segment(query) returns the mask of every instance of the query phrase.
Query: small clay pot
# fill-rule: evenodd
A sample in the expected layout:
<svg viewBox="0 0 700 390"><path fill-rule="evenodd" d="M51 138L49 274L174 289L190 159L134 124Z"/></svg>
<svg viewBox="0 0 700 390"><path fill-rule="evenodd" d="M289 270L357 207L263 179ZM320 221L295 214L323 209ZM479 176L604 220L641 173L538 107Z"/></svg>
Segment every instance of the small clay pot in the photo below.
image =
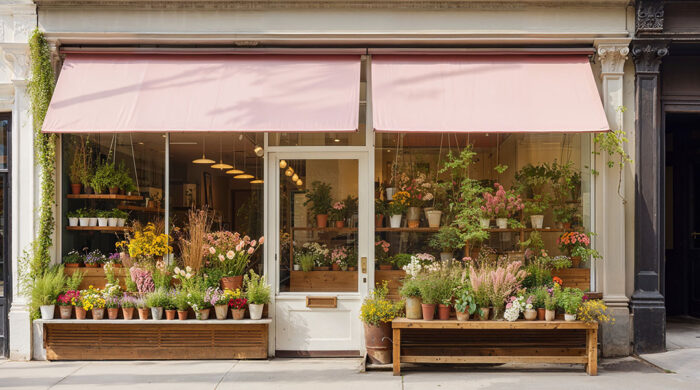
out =
<svg viewBox="0 0 700 390"><path fill-rule="evenodd" d="M478 311L477 309L477 313L479 313L479 320L481 321L485 321L489 319L490 311L490 307L488 308L480 308Z"/></svg>
<svg viewBox="0 0 700 390"><path fill-rule="evenodd" d="M178 320L187 320L188 318L188 311L186 310L177 310Z"/></svg>
<svg viewBox="0 0 700 390"><path fill-rule="evenodd" d="M119 308L107 308L108 318L108 319L113 320L117 319L118 318Z"/></svg>
<svg viewBox="0 0 700 390"><path fill-rule="evenodd" d="M348 269L348 271L356 271L356 267L352 266L349 266Z"/></svg>
<svg viewBox="0 0 700 390"><path fill-rule="evenodd" d="M77 306L75 308L76 315L76 319L81 320L85 320L86 318L87 312L84 308Z"/></svg>
<svg viewBox="0 0 700 390"><path fill-rule="evenodd" d="M344 228L345 226L345 221L335 221L335 227L338 228Z"/></svg>
<svg viewBox="0 0 700 390"><path fill-rule="evenodd" d="M199 319L202 320L208 320L209 318L210 312L210 308L205 308L207 309L203 309L199 310Z"/></svg>
<svg viewBox="0 0 700 390"><path fill-rule="evenodd" d="M71 306L65 306L61 305L60 307L59 305L60 318L63 319L71 319L73 307Z"/></svg>
<svg viewBox="0 0 700 390"><path fill-rule="evenodd" d="M380 270L391 270L393 269L393 265L389 264L380 264L379 267Z"/></svg>
<svg viewBox="0 0 700 390"><path fill-rule="evenodd" d="M228 310L228 306L224 304L220 305L215 305L214 310L215 308L215 313L217 320L224 320L227 318Z"/></svg>
<svg viewBox="0 0 700 390"><path fill-rule="evenodd" d="M331 267L332 271L340 271L340 265L336 263L333 263Z"/></svg>
<svg viewBox="0 0 700 390"><path fill-rule="evenodd" d="M133 318L134 312L134 308L132 307L122 307L122 315L125 321L126 320L132 320Z"/></svg>
<svg viewBox="0 0 700 390"><path fill-rule="evenodd" d="M539 321L543 321L545 320L545 316L546 312L545 308L537 308L537 318Z"/></svg>
<svg viewBox="0 0 700 390"><path fill-rule="evenodd" d="M470 315L467 307L467 311L464 312L456 311L456 317L458 321L469 321Z"/></svg>
<svg viewBox="0 0 700 390"><path fill-rule="evenodd" d="M148 308L140 308L136 309L138 310L139 319L142 320L147 320L149 316L150 309Z"/></svg>
<svg viewBox="0 0 700 390"><path fill-rule="evenodd" d="M421 306L423 316L423 320L432 320L434 319L435 309L436 304L428 304L422 303Z"/></svg>
<svg viewBox="0 0 700 390"><path fill-rule="evenodd" d="M66 268L78 268L80 264L78 263L68 263L64 264Z"/></svg>
<svg viewBox="0 0 700 390"><path fill-rule="evenodd" d="M110 187L109 190L109 194L114 195L119 194L119 188L117 187Z"/></svg>
<svg viewBox="0 0 700 390"><path fill-rule="evenodd" d="M78 183L76 184L71 184L71 191L73 195L79 195L81 192L82 188L82 184Z"/></svg>
<svg viewBox="0 0 700 390"><path fill-rule="evenodd" d="M102 320L104 317L104 308L93 308L92 311L92 316L93 320Z"/></svg>
<svg viewBox="0 0 700 390"><path fill-rule="evenodd" d="M378 215L375 215L375 227L381 228L383 225L384 215L380 214L376 214Z"/></svg>
<svg viewBox="0 0 700 390"><path fill-rule="evenodd" d="M245 309L231 309L232 316L234 320L242 320L244 317L245 313Z"/></svg>
<svg viewBox="0 0 700 390"><path fill-rule="evenodd" d="M439 304L438 305L438 319L441 320L449 320L450 318L450 309L451 309L449 305Z"/></svg>
<svg viewBox="0 0 700 390"><path fill-rule="evenodd" d="M325 228L327 226L328 218L328 214L317 214L316 217L317 223L317 227L321 228Z"/></svg>
<svg viewBox="0 0 700 390"><path fill-rule="evenodd" d="M166 320L174 320L176 315L177 310L168 309L170 310L165 310L166 318Z"/></svg>

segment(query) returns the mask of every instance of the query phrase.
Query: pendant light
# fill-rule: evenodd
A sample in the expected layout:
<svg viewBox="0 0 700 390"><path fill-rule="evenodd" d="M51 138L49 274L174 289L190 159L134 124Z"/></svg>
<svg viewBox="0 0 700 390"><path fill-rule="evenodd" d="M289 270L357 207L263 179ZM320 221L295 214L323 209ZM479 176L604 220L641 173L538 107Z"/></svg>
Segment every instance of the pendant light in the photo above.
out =
<svg viewBox="0 0 700 390"><path fill-rule="evenodd" d="M250 181L251 184L263 184L265 180L258 178L258 173L259 163L258 165L256 161L255 172L255 176L254 180Z"/></svg>
<svg viewBox="0 0 700 390"><path fill-rule="evenodd" d="M298 179L296 182L296 183L300 188L303 184L303 183L302 179Z"/></svg>
<svg viewBox="0 0 700 390"><path fill-rule="evenodd" d="M295 173L294 173L291 178L292 181L295 182L299 180L299 176Z"/></svg>
<svg viewBox="0 0 700 390"><path fill-rule="evenodd" d="M294 173L294 171L292 167L290 166L286 169L285 174L286 176L291 177Z"/></svg>
<svg viewBox="0 0 700 390"><path fill-rule="evenodd" d="M235 156L235 134L234 136L233 143L233 147L232 151L233 155L233 165L230 170L226 171L226 174L231 174L236 175L244 173L243 171L235 168L236 159Z"/></svg>
<svg viewBox="0 0 700 390"><path fill-rule="evenodd" d="M212 168L224 170L222 169L231 169L234 167L230 165L223 163L222 154L222 140L220 135L220 159L219 163L214 164L210 167Z"/></svg>
<svg viewBox="0 0 700 390"><path fill-rule="evenodd" d="M287 166L287 161L285 160L280 160L279 165L280 169L285 169Z"/></svg>
<svg viewBox="0 0 700 390"><path fill-rule="evenodd" d="M255 178L254 176L247 173L245 173L246 164L245 147L243 150L244 164L243 173L239 174L234 176L234 179L246 179L246 180Z"/></svg>
<svg viewBox="0 0 700 390"><path fill-rule="evenodd" d="M212 164L216 161L206 158L205 153L205 136L203 135L203 150L202 158L196 159L192 161L192 163L197 164Z"/></svg>

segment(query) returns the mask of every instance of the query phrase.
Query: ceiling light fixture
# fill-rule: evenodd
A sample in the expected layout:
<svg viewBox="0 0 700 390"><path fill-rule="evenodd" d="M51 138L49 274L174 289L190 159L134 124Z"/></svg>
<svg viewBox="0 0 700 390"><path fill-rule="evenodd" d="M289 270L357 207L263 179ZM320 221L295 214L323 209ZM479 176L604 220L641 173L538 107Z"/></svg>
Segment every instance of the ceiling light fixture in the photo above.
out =
<svg viewBox="0 0 700 390"><path fill-rule="evenodd" d="M220 135L220 159L219 163L215 164L212 165L211 168L220 169L220 170L227 169L231 169L234 167L230 165L223 163L222 154L222 140Z"/></svg>
<svg viewBox="0 0 700 390"><path fill-rule="evenodd" d="M193 160L192 163L197 164L212 164L216 161L206 158L205 153L205 137L203 134L203 149L202 151L203 153L201 158Z"/></svg>
<svg viewBox="0 0 700 390"><path fill-rule="evenodd" d="M281 169L285 169L287 167L287 163L286 160L280 160L279 165L279 166Z"/></svg>
<svg viewBox="0 0 700 390"><path fill-rule="evenodd" d="M291 177L294 173L294 171L292 167L291 166L286 169L285 174L286 176Z"/></svg>
<svg viewBox="0 0 700 390"><path fill-rule="evenodd" d="M233 164L232 169L226 171L225 173L227 174L231 174L236 175L245 173L243 171L235 168L236 159L235 156L235 137L234 135L233 141L232 156L233 160Z"/></svg>
<svg viewBox="0 0 700 390"><path fill-rule="evenodd" d="M263 184L264 182L264 180L260 179L256 179L249 182L252 184Z"/></svg>
<svg viewBox="0 0 700 390"><path fill-rule="evenodd" d="M256 145L254 149L253 150L256 156L261 157L265 156L264 155L264 151L262 147Z"/></svg>
<svg viewBox="0 0 700 390"><path fill-rule="evenodd" d="M295 173L294 173L291 178L292 181L295 182L299 180L299 176Z"/></svg>
<svg viewBox="0 0 700 390"><path fill-rule="evenodd" d="M300 179L299 178L296 182L296 183L298 186L302 186L303 185L303 181Z"/></svg>

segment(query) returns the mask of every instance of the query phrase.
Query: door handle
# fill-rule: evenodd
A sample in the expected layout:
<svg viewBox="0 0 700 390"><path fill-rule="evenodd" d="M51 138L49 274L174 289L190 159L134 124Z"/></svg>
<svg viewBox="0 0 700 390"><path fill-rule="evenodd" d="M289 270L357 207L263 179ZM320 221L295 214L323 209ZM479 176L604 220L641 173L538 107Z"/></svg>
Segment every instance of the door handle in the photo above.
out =
<svg viewBox="0 0 700 390"><path fill-rule="evenodd" d="M361 272L364 274L368 273L367 272L367 257L361 257Z"/></svg>

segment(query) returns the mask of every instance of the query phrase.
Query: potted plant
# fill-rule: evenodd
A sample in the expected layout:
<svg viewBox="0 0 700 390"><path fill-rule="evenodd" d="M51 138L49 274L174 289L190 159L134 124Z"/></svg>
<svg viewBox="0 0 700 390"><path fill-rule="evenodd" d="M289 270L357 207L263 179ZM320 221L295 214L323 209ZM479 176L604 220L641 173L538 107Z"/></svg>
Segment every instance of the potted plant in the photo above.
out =
<svg viewBox="0 0 700 390"><path fill-rule="evenodd" d="M401 270L411 262L413 256L409 254L404 253L400 253L393 256L392 256L390 260L393 265L393 268L396 269Z"/></svg>
<svg viewBox="0 0 700 390"><path fill-rule="evenodd" d="M356 271L358 259L357 252L354 247L350 249L350 254L348 255L347 264L347 270L353 272L351 271Z"/></svg>
<svg viewBox="0 0 700 390"><path fill-rule="evenodd" d="M452 259L455 250L463 248L466 240L462 236L459 230L453 226L443 226L432 236L428 242L429 246L440 251L440 256L442 261L448 261Z"/></svg>
<svg viewBox="0 0 700 390"><path fill-rule="evenodd" d="M330 219L335 222L335 228L343 228L345 225L346 210L346 206L343 201L339 201L332 204L330 211Z"/></svg>
<svg viewBox="0 0 700 390"><path fill-rule="evenodd" d="M139 316L139 320L147 320L149 316L149 309L147 304L143 298L137 298L135 302L135 305Z"/></svg>
<svg viewBox="0 0 700 390"><path fill-rule="evenodd" d="M407 209L407 199L403 192L395 193L394 199L389 202L386 208L387 213L390 217L390 228L400 228L403 214Z"/></svg>
<svg viewBox="0 0 700 390"><path fill-rule="evenodd" d="M541 229L543 226L544 215L543 214L549 207L549 198L546 194L544 195L535 195L533 199L525 201L524 212L527 214L529 214L532 227L536 229Z"/></svg>
<svg viewBox="0 0 700 390"><path fill-rule="evenodd" d="M250 274L244 276L244 282L246 289L245 293L249 303L250 318L254 320L258 320L262 318L262 316L264 305L270 303L270 286L267 284L265 276L259 276L252 270L250 270Z"/></svg>
<svg viewBox="0 0 700 390"><path fill-rule="evenodd" d="M591 323L595 322L602 323L607 323L613 321L613 317L608 311L607 307L602 300L594 299L592 300L585 300L579 308L577 315L577 318L581 321Z"/></svg>
<svg viewBox="0 0 700 390"><path fill-rule="evenodd" d="M119 178L113 162L108 162L109 156L108 159L99 164L93 176L90 181L91 186L97 194L103 193L109 190L110 194L114 194L118 193L119 187Z"/></svg>
<svg viewBox="0 0 700 390"><path fill-rule="evenodd" d="M468 321L471 315L475 313L478 308L474 296L468 287L469 286L463 286L457 290L455 304L455 309L458 322L459 321Z"/></svg>
<svg viewBox="0 0 700 390"><path fill-rule="evenodd" d="M133 180L130 175L129 171L124 164L123 160L119 166L119 167L115 169L116 176L113 185L116 185L123 194L129 194L137 189Z"/></svg>
<svg viewBox="0 0 700 390"><path fill-rule="evenodd" d="M109 226L108 225L108 218L110 218L111 214L111 212L106 210L99 210L101 211L97 211L97 216L98 226L103 227Z"/></svg>
<svg viewBox="0 0 700 390"><path fill-rule="evenodd" d="M556 309L558 305L556 298L552 293L553 292L548 292L548 294L545 298L544 304L545 310L545 321L553 321L556 316ZM554 286L557 287L558 285Z"/></svg>
<svg viewBox="0 0 700 390"><path fill-rule="evenodd" d="M557 242L561 251L568 254L570 256L573 268L578 268L582 259L587 260L590 258L599 259L603 257L595 250L590 248L590 236L582 232L577 232L566 232L559 237Z"/></svg>
<svg viewBox="0 0 700 390"><path fill-rule="evenodd" d="M301 269L304 272L308 272L312 271L316 263L316 258L314 254L310 253L302 253L295 255L295 259L300 263L298 264L294 264L294 269L298 271L297 267Z"/></svg>
<svg viewBox="0 0 700 390"><path fill-rule="evenodd" d="M79 301L79 297L80 293L78 290L68 290L57 297L57 303L59 307L60 319L70 319L72 315L73 307L75 303Z"/></svg>
<svg viewBox="0 0 700 390"><path fill-rule="evenodd" d="M222 290L235 290L242 287L243 277L251 258L258 249L264 244L265 238L261 237L257 240L252 240L247 236L242 236L238 233L233 233L226 231L220 231L209 234L205 239L205 242L208 247L207 260L221 271L221 279L220 286Z"/></svg>
<svg viewBox="0 0 700 390"><path fill-rule="evenodd" d="M188 316L188 311L189 307L187 291L183 289L179 289L175 294L173 302L175 307L177 311L178 320L187 320Z"/></svg>
<svg viewBox="0 0 700 390"><path fill-rule="evenodd" d="M422 301L421 306L423 320L433 320L436 306L440 301L441 297L440 293L442 288L443 282L436 274L430 273L426 273L418 276L418 283Z"/></svg>
<svg viewBox="0 0 700 390"><path fill-rule="evenodd" d="M86 312L90 310L92 311L92 316L94 320L99 320L103 319L104 315L104 308L106 303L102 293L100 290L90 286L87 290L81 291L80 298L80 305L82 309ZM78 315L78 307L76 307L76 318ZM84 320L84 313L83 318Z"/></svg>
<svg viewBox="0 0 700 390"><path fill-rule="evenodd" d="M68 221L69 226L73 227L78 226L79 218L79 213L76 211L68 211L66 214Z"/></svg>
<svg viewBox="0 0 700 390"><path fill-rule="evenodd" d="M69 179L71 187L71 192L76 195L81 193L81 190L84 185L88 186L91 174L92 156L89 140L83 141L82 137L75 137L72 147L73 152L72 159L68 172Z"/></svg>
<svg viewBox="0 0 700 390"><path fill-rule="evenodd" d="M578 205L565 203L557 205L552 210L555 222L565 230L570 230L572 226L580 219L580 215L578 209Z"/></svg>
<svg viewBox="0 0 700 390"><path fill-rule="evenodd" d="M418 280L413 277L408 277L403 280L401 288L399 289L399 293L405 300L405 306L406 318L411 319L422 319L421 298L420 285Z"/></svg>
<svg viewBox="0 0 700 390"><path fill-rule="evenodd" d="M348 262L349 252L348 248L344 246L339 246L341 247L334 248L331 253L331 265L333 271L346 271L348 267Z"/></svg>
<svg viewBox="0 0 700 390"><path fill-rule="evenodd" d="M97 214L98 216L98 211L94 209L88 209L87 212L88 222L88 226L94 227L97 226L98 221Z"/></svg>
<svg viewBox="0 0 700 390"><path fill-rule="evenodd" d="M83 258L81 254L77 251L75 250L71 250L63 259L63 263L66 268L76 268L80 266L83 262Z"/></svg>
<svg viewBox="0 0 700 390"><path fill-rule="evenodd" d="M137 304L136 298L130 295L124 294L120 300L120 304L122 311L122 315L125 320L133 320L134 310Z"/></svg>
<svg viewBox="0 0 700 390"><path fill-rule="evenodd" d="M506 191L501 184L495 183L494 185L495 191L494 195L488 192L483 192L484 205L482 206L482 210L486 216L495 217L498 229L507 229L508 218L518 213L524 207L520 196L513 191Z"/></svg>
<svg viewBox="0 0 700 390"><path fill-rule="evenodd" d="M534 295L529 295L531 296L528 296L525 302L525 306L523 311L523 315L525 319L525 320L532 321L536 319L538 314L533 303L535 299Z"/></svg>
<svg viewBox="0 0 700 390"><path fill-rule="evenodd" d="M75 211L75 212L78 218L79 224L79 226L89 226L89 214L87 210L85 209L79 209Z"/></svg>
<svg viewBox="0 0 700 390"><path fill-rule="evenodd" d="M375 288L367 298L362 303L360 317L364 325L365 344L370 361L377 364L387 364L392 362L391 322L399 315L401 309L401 303L395 303L387 298L388 289L386 280L382 285Z"/></svg>
<svg viewBox="0 0 700 390"><path fill-rule="evenodd" d="M304 206L311 204L311 211L316 217L317 227L322 228L327 227L328 213L331 208L331 187L329 184L319 181L314 181L311 185L311 189L306 191L306 199Z"/></svg>
<svg viewBox="0 0 700 390"><path fill-rule="evenodd" d="M55 307L59 294L63 291L66 281L63 266L57 266L44 271L41 275L34 279L31 291L31 298L32 304L35 308L38 306L40 310L42 319L54 319Z"/></svg>
<svg viewBox="0 0 700 390"><path fill-rule="evenodd" d="M552 179L551 168L546 164L535 165L527 164L515 173L515 180L519 187L520 191L525 194L527 198L532 198L537 195L541 195L543 193L545 185L553 180Z"/></svg>
<svg viewBox="0 0 700 390"><path fill-rule="evenodd" d="M537 312L537 319L541 321L545 320L546 312L545 302L547 297L549 294L546 286L538 286L532 290L534 298L533 301L533 305Z"/></svg>
<svg viewBox="0 0 700 390"><path fill-rule="evenodd" d="M232 318L235 320L241 320L244 318L246 307L248 303L247 299L243 296L240 290L235 290L231 295L228 304L231 310Z"/></svg>
<svg viewBox="0 0 700 390"><path fill-rule="evenodd" d="M125 226L126 222L127 219L129 214L125 211L116 208L111 211L111 216L108 222L109 226L114 226L121 227Z"/></svg>
<svg viewBox="0 0 700 390"><path fill-rule="evenodd" d="M567 287L561 291L558 295L557 300L559 306L565 313L565 321L572 321L576 320L576 316L579 309L583 301L583 293L580 289L572 288Z"/></svg>
<svg viewBox="0 0 700 390"><path fill-rule="evenodd" d="M107 310L108 318L110 320L115 320L118 318L119 308L120 299L116 297L113 296L109 296L105 298L105 306Z"/></svg>
<svg viewBox="0 0 700 390"><path fill-rule="evenodd" d="M213 294L212 298L215 300L214 304L215 314L217 320L226 320L228 313L228 304L231 298L232 294L232 290L226 290L222 291L218 289L216 289Z"/></svg>
<svg viewBox="0 0 700 390"><path fill-rule="evenodd" d="M169 290L167 296L167 300L164 306L165 316L166 314L166 320L170 321L174 320L177 312L176 309L176 305L175 301L177 293L175 290Z"/></svg>
<svg viewBox="0 0 700 390"><path fill-rule="evenodd" d="M153 320L160 320L162 319L164 307L168 304L168 295L167 291L163 288L156 288L153 292L147 293L145 301L146 305L150 308L151 316Z"/></svg>
<svg viewBox="0 0 700 390"><path fill-rule="evenodd" d="M383 200L379 198L375 199L375 227L381 228L383 225L384 216L387 212L387 203Z"/></svg>
<svg viewBox="0 0 700 390"><path fill-rule="evenodd" d="M394 269L389 255L390 243L381 239L375 242L375 262L378 266L380 270L389 270Z"/></svg>

